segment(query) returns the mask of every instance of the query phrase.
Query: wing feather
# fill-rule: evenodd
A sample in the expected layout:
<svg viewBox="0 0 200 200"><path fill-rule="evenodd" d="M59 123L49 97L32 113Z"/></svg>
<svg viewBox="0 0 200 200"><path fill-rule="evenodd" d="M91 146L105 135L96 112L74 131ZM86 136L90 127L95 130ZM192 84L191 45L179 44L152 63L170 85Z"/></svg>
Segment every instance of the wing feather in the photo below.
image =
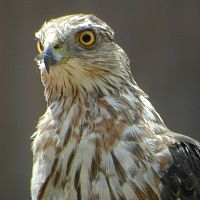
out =
<svg viewBox="0 0 200 200"><path fill-rule="evenodd" d="M172 161L170 164L162 174L161 177L161 181L163 184L162 199L165 200L200 200L200 147L199 143L195 140L186 136L178 134L173 134L173 138L175 139L176 143L169 144L168 148L170 152L172 157Z"/></svg>

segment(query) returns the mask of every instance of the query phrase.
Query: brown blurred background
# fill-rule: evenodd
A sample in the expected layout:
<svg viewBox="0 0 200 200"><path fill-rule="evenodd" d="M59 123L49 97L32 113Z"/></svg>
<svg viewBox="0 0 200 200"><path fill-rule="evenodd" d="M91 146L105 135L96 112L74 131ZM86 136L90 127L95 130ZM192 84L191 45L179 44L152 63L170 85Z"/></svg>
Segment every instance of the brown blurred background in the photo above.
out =
<svg viewBox="0 0 200 200"><path fill-rule="evenodd" d="M36 54L34 36L34 32L38 30L42 24L44 20L72 13L93 13L103 19L112 26L116 33L116 40L125 50L128 54L131 61L134 76L140 87L150 95L150 99L161 115L168 127L175 131L185 133L200 140L200 39L200 0L133 0L129 1L105 0L57 0L52 1L48 0L18 0L14 1L4 0L0 0L0 104L0 131L0 199L9 200L13 199L22 200L26 200L30 199L29 189L32 163L31 144L30 137L34 131L38 118L45 110L46 105L43 96L43 88L40 82L39 70L33 60Z"/></svg>

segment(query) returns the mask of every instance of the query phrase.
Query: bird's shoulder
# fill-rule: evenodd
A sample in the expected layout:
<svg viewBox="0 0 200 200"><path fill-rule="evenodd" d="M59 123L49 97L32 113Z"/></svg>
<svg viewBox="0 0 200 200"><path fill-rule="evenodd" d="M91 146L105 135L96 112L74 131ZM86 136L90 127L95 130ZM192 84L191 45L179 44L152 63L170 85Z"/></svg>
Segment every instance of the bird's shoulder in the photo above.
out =
<svg viewBox="0 0 200 200"><path fill-rule="evenodd" d="M179 200L177 199L184 200L200 200L200 144L195 140L191 138L184 135L179 134L170 132L168 132L161 137L168 137L172 138L171 142L165 143L170 153L171 158L171 162L168 162L164 169L160 174L162 185L163 183L162 198L164 200Z"/></svg>

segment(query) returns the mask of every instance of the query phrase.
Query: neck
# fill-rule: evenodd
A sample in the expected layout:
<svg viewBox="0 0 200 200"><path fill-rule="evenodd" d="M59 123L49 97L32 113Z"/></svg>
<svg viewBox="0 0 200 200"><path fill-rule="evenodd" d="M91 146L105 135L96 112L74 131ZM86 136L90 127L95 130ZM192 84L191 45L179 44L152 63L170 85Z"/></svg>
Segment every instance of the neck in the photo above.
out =
<svg viewBox="0 0 200 200"><path fill-rule="evenodd" d="M72 75L73 71L71 72L63 67L64 68L57 69L50 74L46 72L43 68L41 71L42 82L45 87L45 95L48 106L49 105L55 102L59 102L62 99L71 99L74 101L78 99L80 101L96 100L105 96L109 96L114 97L120 96L122 94L127 92L127 90L136 90L132 87L137 87L137 85L134 81L130 75L130 72L118 72L118 71L110 73L110 71L103 69L97 69L92 72L85 68L84 69L84 73L80 75L77 75L77 72ZM122 73L120 77L119 73Z"/></svg>
<svg viewBox="0 0 200 200"><path fill-rule="evenodd" d="M43 82L45 85L45 93L49 112L54 120L59 122L62 121L61 128L64 121L69 125L68 130L77 130L73 133L79 138L82 137L81 127L86 125L87 134L96 133L95 137L104 138L99 140L98 143L102 148L109 148L120 138L126 138L129 140L134 135L134 140L141 139L141 135L148 137L161 131L161 128L166 129L160 117L147 99L147 95L137 86L133 79L120 80L120 79L115 82L104 83L110 86L108 87L95 87L95 90L87 92L84 88L76 85L72 81L60 78L64 82L55 84L52 77L46 75L46 81L43 73ZM141 129L150 129L150 126L155 128L147 134ZM125 131L129 128L136 132L130 133ZM59 133L63 132L58 127ZM65 91L63 85L67 86ZM66 130L64 130L63 134L66 134ZM139 135L139 138L135 137Z"/></svg>

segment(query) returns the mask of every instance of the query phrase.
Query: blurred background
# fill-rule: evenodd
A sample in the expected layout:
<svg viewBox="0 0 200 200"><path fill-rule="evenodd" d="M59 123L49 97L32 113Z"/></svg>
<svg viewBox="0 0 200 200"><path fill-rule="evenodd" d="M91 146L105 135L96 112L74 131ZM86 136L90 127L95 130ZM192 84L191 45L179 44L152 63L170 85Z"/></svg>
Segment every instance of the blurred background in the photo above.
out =
<svg viewBox="0 0 200 200"><path fill-rule="evenodd" d="M34 60L36 54L36 50L34 38L34 32L37 31L45 20L73 13L92 13L105 20L108 24L112 26L116 33L116 40L125 50L131 59L132 71L136 80L142 89L150 95L150 99L164 120L167 126L172 130L186 134L200 140L200 31L200 0L133 0L129 1L105 0L60 0L56 1L44 0L20 0L16 1L0 0L0 95L0 172L0 199L9 200L13 199L26 200L30 199L30 194L29 190L32 164L31 141L30 137L35 130L36 123L46 108L46 104L43 97L43 89L40 79L39 71Z"/></svg>

